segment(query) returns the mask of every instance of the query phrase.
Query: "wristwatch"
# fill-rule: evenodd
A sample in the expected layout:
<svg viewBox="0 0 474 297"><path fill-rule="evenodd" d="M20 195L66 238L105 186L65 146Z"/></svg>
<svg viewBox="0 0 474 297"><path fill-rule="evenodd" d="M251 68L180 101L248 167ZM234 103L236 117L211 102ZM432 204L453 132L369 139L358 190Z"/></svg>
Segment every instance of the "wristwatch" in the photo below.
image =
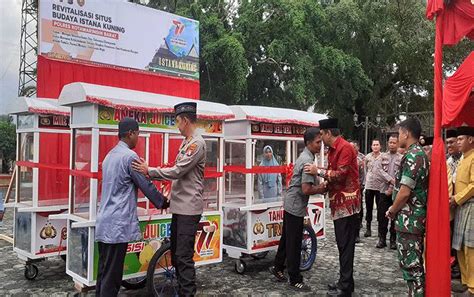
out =
<svg viewBox="0 0 474 297"><path fill-rule="evenodd" d="M324 178L326 175L326 170L324 169L318 169L317 176L322 177Z"/></svg>

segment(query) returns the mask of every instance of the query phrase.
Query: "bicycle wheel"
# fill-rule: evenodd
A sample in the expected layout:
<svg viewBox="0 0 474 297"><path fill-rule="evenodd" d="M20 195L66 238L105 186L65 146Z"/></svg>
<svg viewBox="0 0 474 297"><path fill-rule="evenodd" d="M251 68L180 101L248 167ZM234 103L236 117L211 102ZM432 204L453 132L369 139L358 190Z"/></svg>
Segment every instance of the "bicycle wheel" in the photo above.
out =
<svg viewBox="0 0 474 297"><path fill-rule="evenodd" d="M146 282L148 291L151 296L176 296L178 293L178 285L175 273L175 270L171 262L171 257L170 242L163 244L160 249L157 250L151 260L147 272L147 277Z"/></svg>
<svg viewBox="0 0 474 297"><path fill-rule="evenodd" d="M311 225L304 225L303 234L302 244L301 249L301 255L300 270L305 271L310 270L316 258L317 250L317 238L315 233Z"/></svg>

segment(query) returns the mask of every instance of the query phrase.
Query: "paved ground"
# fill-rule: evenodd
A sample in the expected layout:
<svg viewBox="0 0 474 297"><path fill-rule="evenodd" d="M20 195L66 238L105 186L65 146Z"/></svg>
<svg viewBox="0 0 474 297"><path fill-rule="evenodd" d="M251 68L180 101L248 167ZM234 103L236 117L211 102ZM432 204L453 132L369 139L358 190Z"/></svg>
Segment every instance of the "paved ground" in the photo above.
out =
<svg viewBox="0 0 474 297"><path fill-rule="evenodd" d="M198 282L198 295L203 296L217 295L224 296L246 295L259 296L289 296L298 295L285 284L274 282L268 271L275 253L270 253L265 260L249 260L247 273L243 275L236 274L233 269L233 261L225 256L223 263L198 268L197 272ZM94 296L94 292L77 294L74 289L72 280L65 272L65 264L59 257L42 262L38 264L40 272L36 280L28 281L23 277L24 269L23 264L12 250L12 246L5 241L0 240L0 296ZM356 245L355 268L355 275L356 291L354 296L406 296L406 288L396 261L396 252L388 249L375 249L376 237L363 238L363 242ZM335 280L338 273L338 254L334 239L332 222L327 218L328 235L326 240L321 240L318 244L318 254L315 264L311 270L303 273L306 282L313 287L313 292L305 295L312 296L325 296L327 284ZM12 211L8 208L5 218L4 226L0 227L0 234L11 234ZM146 290L131 291L122 289L120 296L147 296Z"/></svg>

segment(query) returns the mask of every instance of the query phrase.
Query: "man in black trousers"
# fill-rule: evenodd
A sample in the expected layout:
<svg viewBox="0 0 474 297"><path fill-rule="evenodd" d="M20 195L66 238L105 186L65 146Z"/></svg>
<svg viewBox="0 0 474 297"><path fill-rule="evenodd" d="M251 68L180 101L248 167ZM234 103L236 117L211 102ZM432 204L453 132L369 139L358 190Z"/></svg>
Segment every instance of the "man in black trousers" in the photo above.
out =
<svg viewBox="0 0 474 297"><path fill-rule="evenodd" d="M358 230L359 218L359 213L361 209L361 198L359 180L359 171L356 152L349 142L348 142L341 136L337 119L326 119L319 121L322 140L329 148L327 168L318 167L313 164L307 164L305 167L305 173L321 176L328 182L328 192L331 211L331 216L334 222L335 236L339 254L339 260L340 268L338 281L334 284L328 284L328 296L351 296L354 291L353 264L354 258L356 234Z"/></svg>
<svg viewBox="0 0 474 297"><path fill-rule="evenodd" d="M321 194L326 191L324 184L318 185L317 179L314 176L304 173L304 166L308 163L314 163L315 154L321 151L321 138L318 128L308 128L304 135L304 140L306 147L300 155L297 160L294 167L293 174L283 205L284 211L283 226L283 230L274 264L269 270L279 281L283 282L287 280L283 272L285 268L285 260L290 280L289 286L298 291L311 291L310 287L303 283L303 278L300 272L301 249L304 218L307 211L307 207L310 195Z"/></svg>

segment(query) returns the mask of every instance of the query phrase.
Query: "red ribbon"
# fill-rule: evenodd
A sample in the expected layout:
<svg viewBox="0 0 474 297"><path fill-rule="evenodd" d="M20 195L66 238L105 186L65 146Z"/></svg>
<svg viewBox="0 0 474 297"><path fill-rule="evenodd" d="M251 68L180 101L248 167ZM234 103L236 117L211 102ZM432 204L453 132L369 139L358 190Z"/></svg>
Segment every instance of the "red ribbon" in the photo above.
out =
<svg viewBox="0 0 474 297"><path fill-rule="evenodd" d="M69 170L69 166L65 166L60 164L38 163L29 161L17 161L16 164L17 166L33 168L45 169L64 170Z"/></svg>
<svg viewBox="0 0 474 297"><path fill-rule="evenodd" d="M204 169L204 178L206 179L210 179L222 177L224 173L222 172L217 171L217 168L215 167L208 167ZM158 167L163 168L169 168L174 166L176 164L172 163L167 163L160 166Z"/></svg>
<svg viewBox="0 0 474 297"><path fill-rule="evenodd" d="M244 174L261 174L276 173L280 173L285 174L286 180L286 186L288 189L293 173L294 165L291 163L287 165L277 166L255 166L251 168L246 168L245 166L237 165L233 165L225 166L224 169L225 172L234 172Z"/></svg>
<svg viewBox="0 0 474 297"><path fill-rule="evenodd" d="M102 179L102 172L93 172L81 170L70 170L69 172L71 176L81 177L92 178L100 180Z"/></svg>

